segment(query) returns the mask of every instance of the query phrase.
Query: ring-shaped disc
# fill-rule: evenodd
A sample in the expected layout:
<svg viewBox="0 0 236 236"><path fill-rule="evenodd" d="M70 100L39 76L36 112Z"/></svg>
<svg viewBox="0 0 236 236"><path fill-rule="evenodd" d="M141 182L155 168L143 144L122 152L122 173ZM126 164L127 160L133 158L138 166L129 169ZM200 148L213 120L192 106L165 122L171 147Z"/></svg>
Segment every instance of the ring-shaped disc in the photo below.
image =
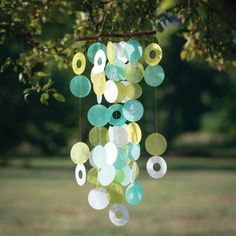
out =
<svg viewBox="0 0 236 236"><path fill-rule="evenodd" d="M88 202L90 206L94 209L99 210L101 210L107 207L109 203L109 196L107 191L106 188L100 187L98 188L94 188L89 192L88 197Z"/></svg>
<svg viewBox="0 0 236 236"><path fill-rule="evenodd" d="M128 124L126 128L127 129L128 137L128 141L133 144L137 144L140 143L142 136L142 132L138 124L134 122L132 122Z"/></svg>
<svg viewBox="0 0 236 236"><path fill-rule="evenodd" d="M122 112L124 116L128 121L133 122L137 121L141 119L144 113L144 109L142 103L137 100L129 100L125 102L122 109Z"/></svg>
<svg viewBox="0 0 236 236"><path fill-rule="evenodd" d="M123 125L126 121L126 120L123 115L122 112L122 105L120 104L114 104L112 105L108 108L108 109L110 120L109 118L109 123L114 126L118 126ZM120 114L115 114L118 113ZM117 119L116 117L117 115Z"/></svg>
<svg viewBox="0 0 236 236"><path fill-rule="evenodd" d="M144 69L142 64L138 62L129 62L125 67L125 78L126 78L128 82L133 83L138 83L143 79L144 73Z"/></svg>
<svg viewBox="0 0 236 236"><path fill-rule="evenodd" d="M70 156L72 160L75 164L82 164L84 163L89 159L90 153L89 147L85 143L81 142L79 142L75 143L72 147L70 152Z"/></svg>
<svg viewBox="0 0 236 236"><path fill-rule="evenodd" d="M112 205L112 206L109 211L109 217L112 223L117 226L123 226L127 223L129 219L129 215L128 211L124 205L120 204L116 204ZM119 212L123 215L119 218L116 215L118 211Z"/></svg>
<svg viewBox="0 0 236 236"><path fill-rule="evenodd" d="M126 88L127 93L126 96L130 99L138 99L142 94L142 87L138 84L131 83L127 85Z"/></svg>
<svg viewBox="0 0 236 236"><path fill-rule="evenodd" d="M141 201L142 200L144 195L144 191L142 187L139 183L135 182L135 183L129 185L127 189L126 190L125 196L126 200L129 203L127 204L134 205L138 205Z"/></svg>
<svg viewBox="0 0 236 236"><path fill-rule="evenodd" d="M139 60L141 58L142 54L143 51L141 46L139 42L135 40L131 40L133 39L129 40L128 40L125 46L125 54L127 58L130 62L135 62Z"/></svg>
<svg viewBox="0 0 236 236"><path fill-rule="evenodd" d="M88 120L93 126L100 127L104 126L108 123L109 119L109 114L108 110L104 105L99 104L92 106L89 110L87 116Z"/></svg>
<svg viewBox="0 0 236 236"><path fill-rule="evenodd" d="M107 57L110 64L113 64L115 62L116 52L116 48L115 44L113 44L110 40L107 44Z"/></svg>
<svg viewBox="0 0 236 236"><path fill-rule="evenodd" d="M100 145L104 146L108 141L108 131L106 127L94 127L90 130L89 135L89 140L92 146L95 146L100 144Z"/></svg>
<svg viewBox="0 0 236 236"><path fill-rule="evenodd" d="M81 98L86 96L90 93L91 89L91 84L89 80L86 76L80 75L78 76L73 77L71 81L70 82L70 90L73 95Z"/></svg>
<svg viewBox="0 0 236 236"><path fill-rule="evenodd" d="M100 50L100 49L104 51L105 55L106 54L106 50L107 50L105 45L103 43L97 42L89 46L87 53L87 57L92 64L94 64L94 58L98 50Z"/></svg>
<svg viewBox="0 0 236 236"><path fill-rule="evenodd" d="M144 54L144 58L145 60L148 65L153 66L157 65L160 61L162 57L162 51L161 47L157 44L156 43L152 43L148 45L145 49ZM152 52L154 52L155 56L153 57L150 56L151 51Z"/></svg>
<svg viewBox="0 0 236 236"><path fill-rule="evenodd" d="M106 65L106 56L103 50L99 49L95 55L94 62L94 67L92 69L92 73L95 74L101 73L103 72Z"/></svg>
<svg viewBox="0 0 236 236"><path fill-rule="evenodd" d="M83 53L79 52L75 54L72 60L72 68L75 74L79 75L83 73L85 69L86 65L86 59ZM80 67L77 66L77 62L80 61Z"/></svg>
<svg viewBox="0 0 236 236"><path fill-rule="evenodd" d="M145 146L146 150L149 154L158 156L163 154L165 151L167 147L167 143L165 137L162 135L158 133L152 133L146 138L145 142Z"/></svg>
<svg viewBox="0 0 236 236"><path fill-rule="evenodd" d="M82 164L78 164L75 169L75 175L76 181L78 185L83 186L85 184L86 180L86 170L84 165ZM80 178L80 174L81 172L81 176Z"/></svg>
<svg viewBox="0 0 236 236"><path fill-rule="evenodd" d="M167 170L167 165L165 161L162 157L158 156L154 156L150 158L149 158L148 162L147 160L146 168L149 175L153 178L157 179L161 178L166 174ZM158 171L154 170L154 166L155 164L159 164L160 168Z"/></svg>
<svg viewBox="0 0 236 236"><path fill-rule="evenodd" d="M125 64L122 62L118 60L116 60L113 64L107 63L105 70L106 75L110 80L117 81L125 80Z"/></svg>
<svg viewBox="0 0 236 236"><path fill-rule="evenodd" d="M156 87L160 85L163 82L165 75L163 68L159 65L155 65L157 66L147 66L144 73L144 79L147 84L152 87Z"/></svg>

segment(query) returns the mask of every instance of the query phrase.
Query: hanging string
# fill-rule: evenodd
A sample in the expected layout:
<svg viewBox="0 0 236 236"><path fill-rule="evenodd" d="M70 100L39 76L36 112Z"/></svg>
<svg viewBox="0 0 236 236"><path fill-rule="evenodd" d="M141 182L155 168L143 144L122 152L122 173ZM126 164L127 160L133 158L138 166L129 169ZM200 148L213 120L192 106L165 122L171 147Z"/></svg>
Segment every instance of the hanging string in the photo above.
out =
<svg viewBox="0 0 236 236"><path fill-rule="evenodd" d="M155 86L154 90L155 96L154 95L155 99L154 106L155 106L154 111L154 116L155 124L155 128L156 132L158 132L157 119L157 89Z"/></svg>
<svg viewBox="0 0 236 236"><path fill-rule="evenodd" d="M81 119L82 115L82 102L80 97L79 100L79 138L81 142L82 140L82 119L81 121L82 117Z"/></svg>

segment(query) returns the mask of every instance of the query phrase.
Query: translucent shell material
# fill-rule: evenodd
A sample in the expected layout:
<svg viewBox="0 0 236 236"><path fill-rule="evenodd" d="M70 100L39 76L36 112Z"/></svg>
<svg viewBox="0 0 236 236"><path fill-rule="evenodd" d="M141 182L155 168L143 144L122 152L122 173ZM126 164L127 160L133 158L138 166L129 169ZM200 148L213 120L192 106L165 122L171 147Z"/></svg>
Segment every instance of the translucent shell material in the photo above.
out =
<svg viewBox="0 0 236 236"><path fill-rule="evenodd" d="M165 75L163 68L159 65L155 65L157 66L149 66L145 69L144 78L145 81L149 86L156 87L158 86L163 82Z"/></svg>
<svg viewBox="0 0 236 236"><path fill-rule="evenodd" d="M77 142L79 143L75 143L72 147L70 152L70 156L72 160L75 164L82 164L84 163L89 159L90 153L89 147L87 146L88 145L82 142Z"/></svg>
<svg viewBox="0 0 236 236"><path fill-rule="evenodd" d="M140 43L135 40L131 40L127 41L127 42L125 46L125 54L127 58L130 62L135 62L139 60L141 58L142 54L142 48L140 44Z"/></svg>
<svg viewBox="0 0 236 236"><path fill-rule="evenodd" d="M88 58L91 63L94 64L94 59L96 54L99 49L100 51L100 49L104 51L105 55L106 53L106 47L103 43L97 42L95 43L94 43L88 48L87 55Z"/></svg>
<svg viewBox="0 0 236 236"><path fill-rule="evenodd" d="M162 58L162 51L161 47L157 44L156 43L152 43L148 45L145 49L144 54L144 58L147 64L151 66L154 66L158 64ZM152 58L151 53L155 54L154 55Z"/></svg>
<svg viewBox="0 0 236 236"><path fill-rule="evenodd" d="M153 178L158 179L163 177L166 173L167 169L167 165L165 161L162 157L158 156L154 156L150 158L149 159L146 166L148 174ZM158 171L154 170L154 166L155 164L159 164L160 168Z"/></svg>
<svg viewBox="0 0 236 236"><path fill-rule="evenodd" d="M73 95L80 98L85 97L90 93L91 89L91 84L87 77L80 75L81 76L77 76L73 77L71 81L70 82L70 90Z"/></svg>
<svg viewBox="0 0 236 236"><path fill-rule="evenodd" d="M76 181L78 185L83 186L85 184L86 180L86 170L84 165L82 164L78 164L76 167L75 171L75 175Z"/></svg>
<svg viewBox="0 0 236 236"><path fill-rule="evenodd" d="M98 104L91 107L88 112L88 120L92 125L97 127L101 127L107 124L109 120L109 113L107 108L103 105Z"/></svg>
<svg viewBox="0 0 236 236"><path fill-rule="evenodd" d="M85 69L86 65L86 59L83 53L79 52L75 54L72 60L72 68L75 74L79 75L83 73ZM80 61L80 67L78 67L78 61Z"/></svg>
<svg viewBox="0 0 236 236"><path fill-rule="evenodd" d="M122 112L125 118L129 121L134 122L140 120L142 118L144 111L143 105L137 100L130 100L126 102L125 103L122 109Z"/></svg>
<svg viewBox="0 0 236 236"><path fill-rule="evenodd" d="M125 67L125 76L128 82L133 83L138 83L143 79L144 73L144 69L142 64L138 62L132 62L128 63Z"/></svg>
<svg viewBox="0 0 236 236"><path fill-rule="evenodd" d="M126 120L123 115L122 112L122 107L124 107L120 104L116 104L112 105L108 108L109 116L110 117L109 122L111 125L118 126L123 125L126 121Z"/></svg>
<svg viewBox="0 0 236 236"><path fill-rule="evenodd" d="M110 64L113 64L115 61L116 52L116 48L114 44L110 41L107 43L107 57Z"/></svg>
<svg viewBox="0 0 236 236"><path fill-rule="evenodd" d="M129 215L128 211L124 205L119 204L115 204L114 206L113 204L109 211L109 217L112 223L117 226L123 226L127 223L129 219ZM116 217L117 212L121 213L122 216L118 218L117 215Z"/></svg>
<svg viewBox="0 0 236 236"><path fill-rule="evenodd" d="M90 130L89 135L89 140L92 146L94 146L99 145L99 144L103 146L104 145L109 141L108 135L108 131L107 128L103 127L94 127Z"/></svg>
<svg viewBox="0 0 236 236"><path fill-rule="evenodd" d="M134 183L128 186L128 188L126 190L125 196L126 200L128 203L128 204L132 205L136 205L140 203L143 198L144 194L144 191L142 187L139 183L135 182L137 183Z"/></svg>

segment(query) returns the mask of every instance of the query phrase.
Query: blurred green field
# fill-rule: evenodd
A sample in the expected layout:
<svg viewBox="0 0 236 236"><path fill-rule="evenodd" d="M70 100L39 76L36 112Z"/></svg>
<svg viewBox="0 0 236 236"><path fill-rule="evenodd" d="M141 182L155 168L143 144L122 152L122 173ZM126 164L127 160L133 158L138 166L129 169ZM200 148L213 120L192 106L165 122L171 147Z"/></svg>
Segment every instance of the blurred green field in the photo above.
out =
<svg viewBox="0 0 236 236"><path fill-rule="evenodd" d="M1 188L0 201L0 235L8 236L25 235L30 236L47 235L51 236L84 235L99 235L103 236L110 235L201 235L236 235L236 159L229 159L223 158L219 159L189 158L167 158L168 168L168 173L165 178L158 180L150 179L143 167L138 181L142 183L145 191L145 197L140 205L133 207L129 205L130 218L129 223L123 228L113 226L108 219L108 209L101 211L96 211L90 208L87 203L87 195L91 187L88 183L83 187L78 187L74 179L73 165L69 159L32 159L31 168L20 168L21 161L14 159L11 163L11 167L0 167L0 184Z"/></svg>

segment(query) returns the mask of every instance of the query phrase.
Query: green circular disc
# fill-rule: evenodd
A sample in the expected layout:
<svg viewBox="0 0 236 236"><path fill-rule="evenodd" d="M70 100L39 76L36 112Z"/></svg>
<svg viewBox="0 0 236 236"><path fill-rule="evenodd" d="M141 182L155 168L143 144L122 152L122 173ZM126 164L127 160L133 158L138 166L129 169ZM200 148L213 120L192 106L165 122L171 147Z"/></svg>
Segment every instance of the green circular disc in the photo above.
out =
<svg viewBox="0 0 236 236"><path fill-rule="evenodd" d="M71 81L70 82L70 90L73 95L81 98L86 96L90 93L91 89L91 84L89 80L86 76L80 75L78 76L73 77Z"/></svg>
<svg viewBox="0 0 236 236"><path fill-rule="evenodd" d="M155 65L157 66L147 66L144 73L144 79L145 81L149 86L156 87L158 86L163 82L165 75L163 68L159 65Z"/></svg>
<svg viewBox="0 0 236 236"><path fill-rule="evenodd" d="M94 185L98 185L98 169L96 168L91 168L87 173L87 182L90 184Z"/></svg>
<svg viewBox="0 0 236 236"><path fill-rule="evenodd" d="M122 109L123 105L119 104L115 104L111 105L108 109L110 120L109 118L109 123L114 126L118 126L123 125L126 121L126 120L123 115L122 113Z"/></svg>
<svg viewBox="0 0 236 236"><path fill-rule="evenodd" d="M128 63L125 67L125 78L126 78L128 82L133 83L139 83L142 79L144 75L144 69L142 64L138 62L132 62Z"/></svg>
<svg viewBox="0 0 236 236"><path fill-rule="evenodd" d="M126 88L127 94L126 96L130 99L138 99L142 94L142 87L138 84L137 84L132 83L128 84Z"/></svg>
<svg viewBox="0 0 236 236"><path fill-rule="evenodd" d="M145 141L145 145L146 151L150 154L154 156L154 155L158 156L163 154L165 151L167 147L167 143L165 137L162 135L158 133L152 133L147 137Z"/></svg>
<svg viewBox="0 0 236 236"><path fill-rule="evenodd" d="M128 92L125 85L121 82L117 82L116 84L118 91L118 96L115 102L117 103L121 103L125 98L126 97L126 93Z"/></svg>
<svg viewBox="0 0 236 236"><path fill-rule="evenodd" d="M93 106L89 109L87 116L88 117L88 121L94 126L99 127L105 126L108 123L109 119L109 113L107 108L103 105L98 104Z"/></svg>
<svg viewBox="0 0 236 236"><path fill-rule="evenodd" d="M99 49L103 50L106 56L106 47L103 43L97 42L95 43L94 43L88 48L87 55L88 58L91 63L94 64L94 59L95 55Z"/></svg>
<svg viewBox="0 0 236 236"><path fill-rule="evenodd" d="M114 81L116 81L125 80L125 71L124 73L125 64L122 62L118 60L116 60L113 64L107 63L105 70L106 76L110 79Z"/></svg>
<svg viewBox="0 0 236 236"><path fill-rule="evenodd" d="M139 42L135 40L131 40L133 39L129 40L128 40L125 46L125 54L129 61L131 62L135 62L139 60L141 58L142 54L143 51L141 46Z"/></svg>
<svg viewBox="0 0 236 236"><path fill-rule="evenodd" d="M109 192L109 196L110 200L109 198L111 204L115 204L122 203L124 201L125 197L125 191L124 187L121 186L121 185L114 183L110 184L107 188L108 194Z"/></svg>
<svg viewBox="0 0 236 236"><path fill-rule="evenodd" d="M108 136L108 132L107 128L103 127L94 127L90 130L89 135L89 140L92 146L101 145L103 146L109 141Z"/></svg>
<svg viewBox="0 0 236 236"><path fill-rule="evenodd" d="M122 109L122 112L125 118L129 121L133 122L137 121L141 119L144 113L144 109L142 103L137 100L129 100L125 102Z"/></svg>
<svg viewBox="0 0 236 236"><path fill-rule="evenodd" d="M124 171L121 169L116 169L116 175L114 181L114 182L119 184L124 180L125 176Z"/></svg>
<svg viewBox="0 0 236 236"><path fill-rule="evenodd" d="M73 145L71 149L70 154L72 161L76 164L82 164L84 163L89 159L90 153L89 147L87 146L88 145L82 142L78 142Z"/></svg>

